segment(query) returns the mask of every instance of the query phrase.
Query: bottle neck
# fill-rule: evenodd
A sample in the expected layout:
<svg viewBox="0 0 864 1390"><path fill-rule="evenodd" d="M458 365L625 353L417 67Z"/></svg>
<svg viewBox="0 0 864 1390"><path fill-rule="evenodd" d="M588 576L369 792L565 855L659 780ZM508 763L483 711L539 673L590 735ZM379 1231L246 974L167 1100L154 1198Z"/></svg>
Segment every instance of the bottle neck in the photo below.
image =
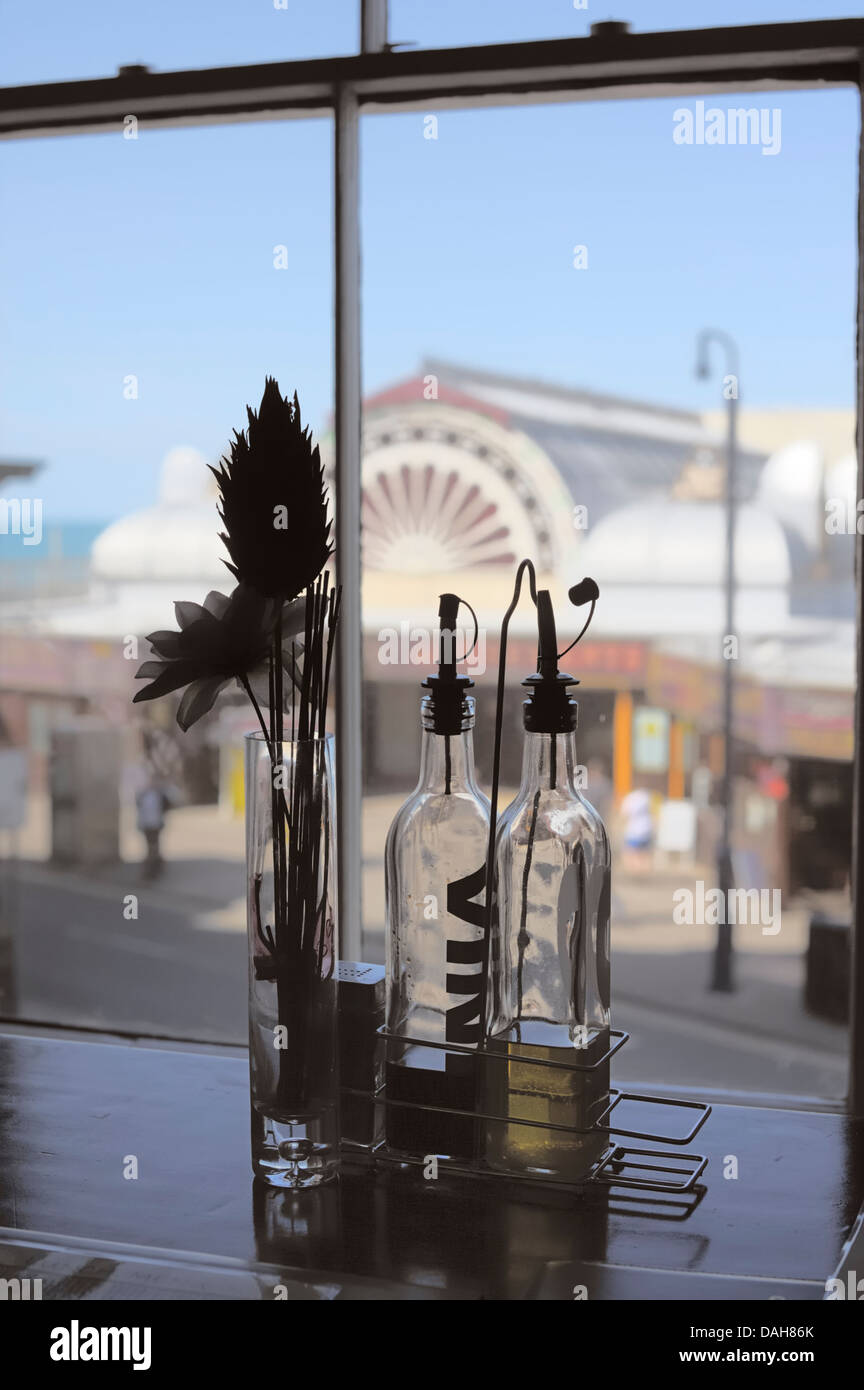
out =
<svg viewBox="0 0 864 1390"><path fill-rule="evenodd" d="M581 796L578 780L578 768L575 732L552 734L525 731L524 736L522 770L520 794L530 794L538 790L555 791L564 796Z"/></svg>
<svg viewBox="0 0 864 1390"><path fill-rule="evenodd" d="M424 729L422 733L420 771L418 790L446 795L462 792L476 792L472 729L463 730L460 734L443 735Z"/></svg>

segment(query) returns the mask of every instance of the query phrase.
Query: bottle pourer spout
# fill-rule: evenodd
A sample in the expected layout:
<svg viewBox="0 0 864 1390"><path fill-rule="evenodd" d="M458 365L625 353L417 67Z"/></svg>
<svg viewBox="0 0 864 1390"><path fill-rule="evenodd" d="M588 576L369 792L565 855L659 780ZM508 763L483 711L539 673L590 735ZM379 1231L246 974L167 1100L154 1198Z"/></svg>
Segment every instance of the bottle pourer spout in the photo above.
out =
<svg viewBox="0 0 864 1390"><path fill-rule="evenodd" d="M599 588L594 578L587 577L569 589L568 596L571 602L578 608L588 602L595 602L599 597Z"/></svg>
<svg viewBox="0 0 864 1390"><path fill-rule="evenodd" d="M441 679L456 679L456 636L458 611L461 601L458 595L444 592L439 599L439 643L438 674Z"/></svg>
<svg viewBox="0 0 864 1390"><path fill-rule="evenodd" d="M538 671L521 683L531 692L523 705L523 726L530 732L554 734L571 732L576 726L577 706L568 688L578 683L577 679L558 670L557 633L550 592L546 590L537 590L538 645Z"/></svg>
<svg viewBox="0 0 864 1390"><path fill-rule="evenodd" d="M558 675L557 637L555 621L550 592L546 590L539 590L537 597L538 637L538 673L542 679L555 681Z"/></svg>
<svg viewBox="0 0 864 1390"><path fill-rule="evenodd" d="M429 691L429 712L434 732L448 735L461 733L465 716L464 703L464 692L473 687L473 682L468 676L457 674L457 661L466 659L478 639L477 617L466 601L456 594L445 593L439 596L439 641L437 671L422 682L422 687ZM458 609L463 602L474 618L475 634L473 646L457 658L456 650Z"/></svg>

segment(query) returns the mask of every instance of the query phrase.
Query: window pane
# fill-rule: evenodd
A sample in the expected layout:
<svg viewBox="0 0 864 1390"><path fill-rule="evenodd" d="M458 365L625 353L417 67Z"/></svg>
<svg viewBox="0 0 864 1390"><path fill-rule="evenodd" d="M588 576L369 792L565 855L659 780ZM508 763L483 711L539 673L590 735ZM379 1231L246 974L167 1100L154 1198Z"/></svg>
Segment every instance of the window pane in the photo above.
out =
<svg viewBox="0 0 864 1390"><path fill-rule="evenodd" d="M330 125L329 121L148 133L7 144L0 153L4 206L17 209L1 229L3 464L34 460L36 472L6 478L1 498L20 507L0 541L0 740L11 771L24 761L25 823L3 822L2 1011L25 1018L230 1041L246 1039L242 732L255 726L240 692L224 691L215 710L182 736L175 722L177 695L132 707L135 670L150 655L145 634L175 626L172 604L234 586L222 560L214 481L210 472L273 373L286 393L298 390L305 417L318 431L332 409ZM150 778L169 801L160 847L166 866L152 882L146 877L147 834L137 795Z"/></svg>
<svg viewBox="0 0 864 1390"><path fill-rule="evenodd" d="M488 791L498 633L518 558L532 556L554 592L562 648L577 634L566 589L587 572L602 588L592 633L563 664L580 679L579 760L613 837L612 1020L635 1036L615 1065L619 1080L836 1096L844 1093L846 1036L842 1020L848 946L854 636L854 343L857 98L852 92L761 97L751 124L752 96L372 118L364 121L365 531L367 953L384 954L383 834L416 780L424 632L434 629L439 593L457 590L479 611L486 670L477 670L476 758ZM727 658L735 663L733 861L743 920L734 927L735 992L708 991L715 945L722 760L722 682ZM707 382L695 378L697 335L706 327L726 330L739 347L736 647L724 647L725 441L731 366L712 342ZM520 679L533 670L537 639L526 598L512 627L502 778L511 795L520 775Z"/></svg>
<svg viewBox="0 0 864 1390"><path fill-rule="evenodd" d="M502 43L588 35L592 24L625 18L624 8L593 0L537 0L529 7L517 0L499 0L494 5L482 0L441 0L432 7L423 0L390 0L390 35L393 42L410 42L426 48ZM696 7L688 0L657 0L649 6L632 6L626 16L634 32L709 28L860 16L860 7L855 0L831 0L827 5L815 0L704 0Z"/></svg>
<svg viewBox="0 0 864 1390"><path fill-rule="evenodd" d="M35 7L22 0L4 0L0 10L0 83L7 85L58 81L77 78L113 76L120 65L144 64L157 72L322 57L358 51L359 0L328 0L327 6L294 3L290 0L268 0L257 6L238 0L186 0L180 6L172 0L151 0L147 5L118 5L109 0L85 0L73 6L52 0Z"/></svg>

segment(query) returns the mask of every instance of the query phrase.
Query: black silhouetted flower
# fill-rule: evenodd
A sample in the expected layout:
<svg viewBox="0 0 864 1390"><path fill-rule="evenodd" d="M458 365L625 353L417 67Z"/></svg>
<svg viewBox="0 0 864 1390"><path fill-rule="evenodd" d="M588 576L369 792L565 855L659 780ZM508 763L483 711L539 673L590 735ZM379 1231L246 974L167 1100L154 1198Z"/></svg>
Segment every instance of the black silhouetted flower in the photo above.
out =
<svg viewBox="0 0 864 1390"><path fill-rule="evenodd" d="M157 658L145 661L136 673L136 679L150 679L150 684L135 694L134 702L154 699L187 685L177 712L177 722L184 731L211 709L220 690L232 679L247 680L266 659L272 643L278 601L266 598L256 590L241 584L228 597L216 591L209 593L203 605L189 602L177 602L175 608L179 629L154 632L148 638ZM301 604L287 606L283 611L283 629L298 631L302 628Z"/></svg>
<svg viewBox="0 0 864 1390"><path fill-rule="evenodd" d="M248 434L237 430L228 455L213 471L220 490L220 516L226 529L221 535L232 560L226 563L239 582L251 586L267 597L293 599L314 582L332 552L327 496L319 450L312 442L309 429L302 426L298 398L282 398L275 378L267 377L258 414L248 406Z"/></svg>

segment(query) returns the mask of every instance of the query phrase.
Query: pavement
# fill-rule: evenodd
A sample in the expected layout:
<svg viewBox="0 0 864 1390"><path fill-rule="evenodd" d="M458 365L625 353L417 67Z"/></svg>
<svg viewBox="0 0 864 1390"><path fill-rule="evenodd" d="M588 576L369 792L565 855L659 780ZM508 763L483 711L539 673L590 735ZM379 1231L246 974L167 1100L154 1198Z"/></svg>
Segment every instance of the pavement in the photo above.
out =
<svg viewBox="0 0 864 1390"><path fill-rule="evenodd" d="M120 863L75 873L49 864L48 806L36 802L19 841L14 887L4 892L5 903L15 900L19 1015L73 1023L242 1042L245 1025L245 900L243 823L215 807L184 807L171 812L163 837L164 873L153 885L141 882L142 841L130 812L123 813ZM658 863L641 874L613 868L612 949L613 1023L629 1031L633 1039L616 1060L616 1079L628 1084L715 1088L839 1098L845 1086L847 1030L806 1013L802 1000L808 921L816 896L783 904L779 933L765 935L758 924L735 927L735 992L717 994L706 989L716 929L712 925L676 925L672 915L675 891L713 879L705 865ZM364 804L364 957L384 960L384 838L400 796L368 796ZM138 919L125 921L121 905L129 893L139 897ZM842 912L842 902L817 903Z"/></svg>

